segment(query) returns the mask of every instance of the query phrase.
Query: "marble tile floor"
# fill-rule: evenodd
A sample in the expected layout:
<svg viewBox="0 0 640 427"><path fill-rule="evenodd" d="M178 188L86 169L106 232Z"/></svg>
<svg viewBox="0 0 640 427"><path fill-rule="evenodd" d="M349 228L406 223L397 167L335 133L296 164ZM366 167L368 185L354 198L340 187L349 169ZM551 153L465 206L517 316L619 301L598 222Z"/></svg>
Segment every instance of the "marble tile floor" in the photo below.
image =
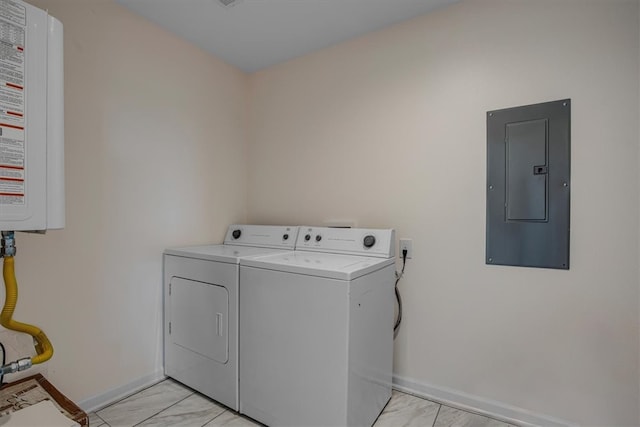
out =
<svg viewBox="0 0 640 427"><path fill-rule="evenodd" d="M104 408L90 414L90 427L131 427L135 426L174 427L220 427L225 426L246 427L262 425L233 411L170 379L167 379L159 383ZM373 427L515 427L500 421L433 402L394 390L390 401Z"/></svg>

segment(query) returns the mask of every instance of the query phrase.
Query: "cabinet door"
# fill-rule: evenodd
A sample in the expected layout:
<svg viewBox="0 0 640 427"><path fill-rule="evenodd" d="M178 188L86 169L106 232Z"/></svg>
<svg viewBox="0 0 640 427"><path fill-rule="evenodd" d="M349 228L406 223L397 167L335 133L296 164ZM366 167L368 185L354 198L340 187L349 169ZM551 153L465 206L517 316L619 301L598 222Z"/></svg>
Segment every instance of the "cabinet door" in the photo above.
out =
<svg viewBox="0 0 640 427"><path fill-rule="evenodd" d="M226 363L228 359L228 314L229 296L226 288L212 284L175 277L171 278L170 302L170 336L173 344L180 346L203 356L221 363Z"/></svg>

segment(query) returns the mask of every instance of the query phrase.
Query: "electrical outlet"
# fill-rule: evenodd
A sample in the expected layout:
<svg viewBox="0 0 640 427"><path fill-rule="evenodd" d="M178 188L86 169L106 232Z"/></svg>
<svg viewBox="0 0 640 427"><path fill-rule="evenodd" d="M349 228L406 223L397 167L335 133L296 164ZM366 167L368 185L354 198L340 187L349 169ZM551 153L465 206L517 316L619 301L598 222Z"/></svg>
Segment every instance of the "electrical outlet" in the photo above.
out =
<svg viewBox="0 0 640 427"><path fill-rule="evenodd" d="M407 251L407 259L409 259L413 258L412 243L412 239L400 239L399 242L399 256L402 260L403 252L406 248Z"/></svg>

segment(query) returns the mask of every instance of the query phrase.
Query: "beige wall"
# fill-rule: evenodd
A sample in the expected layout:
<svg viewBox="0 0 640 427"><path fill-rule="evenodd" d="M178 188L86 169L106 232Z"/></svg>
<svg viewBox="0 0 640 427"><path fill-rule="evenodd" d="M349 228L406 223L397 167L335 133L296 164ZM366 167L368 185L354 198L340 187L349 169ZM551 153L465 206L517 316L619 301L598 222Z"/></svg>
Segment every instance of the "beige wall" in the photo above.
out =
<svg viewBox="0 0 640 427"><path fill-rule="evenodd" d="M47 377L70 398L81 401L143 378L162 373L161 255L164 247L222 240L228 224L246 220L246 102L247 76L142 19L109 0L31 0L33 5L47 9L63 22L65 34L66 228L43 236L17 234L18 255L16 261L21 296L15 318L41 325L54 344L56 352L47 369Z"/></svg>
<svg viewBox="0 0 640 427"><path fill-rule="evenodd" d="M49 9L65 26L67 228L40 236L18 234L17 270L21 294L15 318L41 324L54 343L56 355L46 368L48 378L70 398L82 401L161 372L161 251L168 246L221 240L227 224L237 221L322 224L326 220L354 220L360 226L397 228L399 237L413 238L415 254L400 285L405 303L404 323L396 344L395 372L399 377L585 424L638 424L639 390L639 187L639 12L636 0L469 0L426 16L267 70L248 77L107 0L29 0L36 6ZM486 110L572 97L572 226L571 271L498 267L484 265Z"/></svg>
<svg viewBox="0 0 640 427"><path fill-rule="evenodd" d="M404 299L404 322L395 347L395 373L403 378L488 399L574 422L607 425L638 425L638 193L638 1L629 0L537 0L468 0L392 28L254 74L250 79L249 221L256 222L321 224L330 219L353 219L362 227L396 227L399 237L413 238L415 255L400 286ZM484 262L485 218L486 110L560 99L572 98L572 154L571 271L486 266Z"/></svg>

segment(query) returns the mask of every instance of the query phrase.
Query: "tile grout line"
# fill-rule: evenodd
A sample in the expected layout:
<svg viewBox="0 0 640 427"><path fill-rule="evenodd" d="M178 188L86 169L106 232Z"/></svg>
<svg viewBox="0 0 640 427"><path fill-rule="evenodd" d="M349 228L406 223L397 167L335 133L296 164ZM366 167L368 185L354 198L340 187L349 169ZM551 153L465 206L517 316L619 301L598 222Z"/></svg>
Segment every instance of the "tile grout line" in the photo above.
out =
<svg viewBox="0 0 640 427"><path fill-rule="evenodd" d="M131 397L143 392L147 390L168 380L169 379L168 377L156 383L149 385L149 386L137 391L134 393L125 396L120 399L105 406L99 409L94 410L93 413L94 413L99 416L97 411L101 411L117 404Z"/></svg>
<svg viewBox="0 0 640 427"><path fill-rule="evenodd" d="M195 393L191 391L191 393L182 399L181 399L170 405L164 408L158 412L148 417L133 425L133 427L137 426L152 418L161 413L174 406L190 397Z"/></svg>
<svg viewBox="0 0 640 427"><path fill-rule="evenodd" d="M98 417L102 422L102 424L100 425L107 424L105 420L100 417L96 412L93 412L97 418ZM98 427L100 427L99 425Z"/></svg>
<svg viewBox="0 0 640 427"><path fill-rule="evenodd" d="M211 419L206 422L201 426L199 427L204 427L208 424L212 422L214 420L219 417L226 412L230 412L229 411L228 409L224 409L223 411L215 416Z"/></svg>
<svg viewBox="0 0 640 427"><path fill-rule="evenodd" d="M510 421L506 421L502 419L480 412L475 411L470 409L464 409L460 407L455 406L451 404L447 404L440 402L436 400L426 398L414 393L394 389L395 391L427 401L433 403L450 408L467 413L469 413L491 419L491 420L496 421L515 427L521 427L517 424L514 424Z"/></svg>
<svg viewBox="0 0 640 427"><path fill-rule="evenodd" d="M438 410L435 417L434 418L433 422L431 427L435 427L436 422L443 405L441 404L439 404Z"/></svg>
<svg viewBox="0 0 640 427"><path fill-rule="evenodd" d="M375 425L383 414L386 412L390 405L393 398L393 390L391 396L389 399L382 409L382 410L378 415L372 425L372 427L376 426Z"/></svg>
<svg viewBox="0 0 640 427"><path fill-rule="evenodd" d="M516 424L512 424L512 422L508 422L504 420L496 418L493 417L482 413L472 411L472 410L463 409L453 406L445 404L440 404L441 406L445 406L452 409L463 412L472 414L478 416L479 416L495 421L502 423L508 426L519 427L521 427L520 426Z"/></svg>

